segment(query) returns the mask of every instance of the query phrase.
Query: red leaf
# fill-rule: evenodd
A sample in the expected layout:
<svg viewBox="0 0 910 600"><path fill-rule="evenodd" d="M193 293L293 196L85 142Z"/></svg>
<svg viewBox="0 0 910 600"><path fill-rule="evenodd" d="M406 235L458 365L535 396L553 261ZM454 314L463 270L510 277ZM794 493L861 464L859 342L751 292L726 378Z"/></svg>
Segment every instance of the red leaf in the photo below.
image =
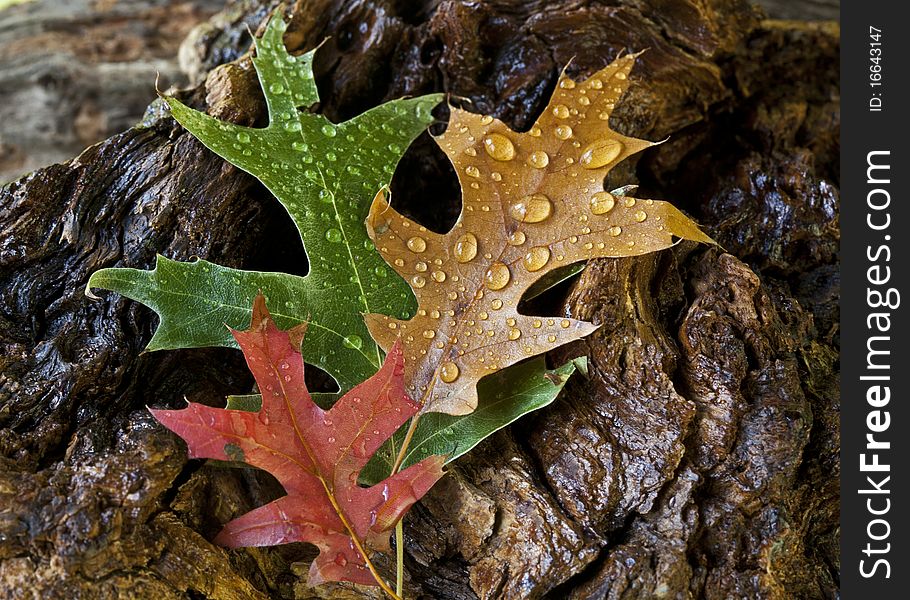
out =
<svg viewBox="0 0 910 600"><path fill-rule="evenodd" d="M358 474L378 448L419 409L404 391L404 360L398 343L391 349L382 367L375 375L346 394L328 412L321 409L311 399L304 382L304 364L299 350L300 330L281 331L274 325L261 295L256 298L250 330L232 331L262 392L262 408L258 413L221 409L193 403L183 410L150 410L159 421L187 441L190 457L242 461L272 473L285 488L287 495L227 523L214 542L229 547L273 545L299 541L314 543L321 551L310 568L309 585L327 581L349 581L362 584L377 584L358 548L383 550L389 547L389 533L406 511L442 476L443 456L433 456L369 488L357 486Z"/></svg>

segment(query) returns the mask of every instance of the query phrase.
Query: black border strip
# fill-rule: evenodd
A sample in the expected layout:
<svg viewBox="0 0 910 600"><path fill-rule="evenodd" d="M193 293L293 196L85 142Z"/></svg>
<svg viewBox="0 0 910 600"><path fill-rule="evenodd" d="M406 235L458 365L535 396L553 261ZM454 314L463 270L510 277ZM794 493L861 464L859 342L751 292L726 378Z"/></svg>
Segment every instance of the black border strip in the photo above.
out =
<svg viewBox="0 0 910 600"><path fill-rule="evenodd" d="M910 33L900 14L907 11L904 2L874 0L863 2L843 2L841 8L841 267L841 589L843 598L907 598L910 575L910 537L906 528L908 504L905 491L910 487L906 438L910 438L910 415L907 408L908 379L910 375L906 311L901 302L910 302L907 285L910 268L910 219L908 213L910 170L904 145L908 144L907 62L910 58Z"/></svg>

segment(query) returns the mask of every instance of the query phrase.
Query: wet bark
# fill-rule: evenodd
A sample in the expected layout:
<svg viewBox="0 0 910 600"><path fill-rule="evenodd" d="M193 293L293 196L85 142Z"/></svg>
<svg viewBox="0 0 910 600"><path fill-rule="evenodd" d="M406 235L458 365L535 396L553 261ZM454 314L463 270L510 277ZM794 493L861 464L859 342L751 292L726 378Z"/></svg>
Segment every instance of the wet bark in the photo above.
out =
<svg viewBox="0 0 910 600"><path fill-rule="evenodd" d="M323 113L340 120L390 98L442 90L525 130L545 103L562 67L578 78L599 69L620 53L648 48L633 73L634 84L613 119L622 133L666 142L610 175L616 186L638 181L647 197L670 199L696 217L724 250L688 245L640 258L593 261L579 278L537 300L529 309L602 322L595 335L553 353L553 361L585 353L592 364L588 378L575 377L555 404L493 437L461 460L406 520L408 595L415 598L834 598L838 588L838 125L838 31L835 25L769 21L738 0L538 1L428 2L303 0L290 7L289 46L304 50L329 37L316 61ZM143 124L93 146L71 162L40 169L0 191L0 589L12 598L379 598L374 590L341 585L307 588L304 579L312 549L303 545L226 551L209 543L224 521L282 494L274 480L260 473L186 460L183 443L152 421L144 406L178 406L185 396L214 404L251 383L235 351L203 350L140 354L156 323L151 311L112 294L91 302L82 293L90 272L107 266L151 267L157 252L179 260L197 256L234 267L305 272L305 256L278 203L255 181L206 150L155 105ZM199 84L183 98L219 117L248 124L262 122L265 109L245 50L271 5L250 0L236 5L193 33L182 58ZM434 228L445 228L458 211L459 189L444 157L426 135L410 149L394 178L393 194L415 217Z"/></svg>

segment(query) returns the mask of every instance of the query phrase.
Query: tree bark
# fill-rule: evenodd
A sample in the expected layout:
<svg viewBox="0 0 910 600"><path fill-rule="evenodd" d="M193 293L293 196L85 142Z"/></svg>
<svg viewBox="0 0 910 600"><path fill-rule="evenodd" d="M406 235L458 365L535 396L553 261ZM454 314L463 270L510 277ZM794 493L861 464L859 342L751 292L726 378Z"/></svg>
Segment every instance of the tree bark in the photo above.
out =
<svg viewBox="0 0 910 600"><path fill-rule="evenodd" d="M594 598L835 598L838 593L838 217L839 33L836 24L768 21L741 0L484 1L301 0L289 7L288 46L303 51L327 39L315 61L324 115L342 120L388 99L437 91L525 130L545 104L563 66L577 79L592 73L623 52L646 50L632 74L633 85L613 117L615 128L628 135L668 141L611 173L609 184L640 183L647 197L667 199L693 214L724 250L689 244L638 258L593 261L579 278L534 301L529 310L602 322L596 334L553 353L553 362L586 353L591 366L588 378L575 377L554 405L495 435L461 460L407 519L407 597L449 599ZM267 474L186 460L183 443L153 421L144 406L179 406L184 397L213 404L251 385L237 352L217 349L140 354L156 323L150 310L112 294L91 302L82 293L89 274L106 266L151 267L157 252L181 260L197 256L234 267L304 273L307 265L297 235L279 205L256 181L205 150L155 103L143 125L107 139L68 163L40 169L0 190L0 589L11 598L380 598L377 590L340 584L308 589L304 578L313 550L305 545L226 551L209 543L224 522L283 493ZM244 124L263 123L264 105L245 49L274 4L249 0L236 4L191 35L182 59L200 83L182 99L221 118ZM435 230L448 227L459 210L458 184L444 156L425 135L408 151L395 176L392 193L408 213Z"/></svg>

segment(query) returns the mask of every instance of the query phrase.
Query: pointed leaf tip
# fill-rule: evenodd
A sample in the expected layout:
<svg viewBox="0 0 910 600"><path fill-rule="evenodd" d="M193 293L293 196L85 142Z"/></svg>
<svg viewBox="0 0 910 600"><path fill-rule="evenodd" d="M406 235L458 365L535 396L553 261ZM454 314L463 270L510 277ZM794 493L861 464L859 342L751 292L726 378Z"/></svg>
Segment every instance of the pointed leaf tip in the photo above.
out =
<svg viewBox="0 0 910 600"><path fill-rule="evenodd" d="M276 324L286 329L304 321L311 321L310 334L304 340L304 350L310 362L331 374L344 392L372 374L381 364L381 354L360 317L363 313L410 314L414 308L414 300L405 282L397 278L374 249L362 224L375 191L390 183L394 169L414 139L433 121L431 109L441 98L440 94L389 101L342 123L333 123L321 114L301 110L319 101L312 66L314 50L297 56L290 54L282 41L286 26L279 11L269 19L258 42L253 61L269 111L269 124L266 128L243 127L196 111L174 98L166 98L173 117L212 151L259 179L279 200L295 224L311 264L307 276L228 269L208 262L181 263L160 258L154 271L110 269L91 281L98 287L111 289L151 307L162 317L148 350L237 345L223 324L242 329L249 322L251 301L258 289L268 294ZM331 227L314 222L314 214L327 216Z"/></svg>
<svg viewBox="0 0 910 600"><path fill-rule="evenodd" d="M610 128L609 118L627 87L635 56L626 54L582 82L561 75L547 107L527 133L516 132L497 119L453 108L447 130L435 140L451 161L462 187L462 214L448 234L435 234L397 212L377 195L367 223L371 236L389 265L410 284L419 304L416 316L410 319L374 313L365 317L371 336L386 349L398 335L407 339L406 366L409 393L422 404L422 413L440 412L458 416L472 412L478 404L477 383L484 376L592 333L596 325L568 318L542 318L519 314L518 303L534 283L575 263L594 258L635 256L671 247L675 237L705 241L711 240L677 209L665 202L614 194L603 189L604 177L620 162L654 143L620 134Z"/></svg>
<svg viewBox="0 0 910 600"><path fill-rule="evenodd" d="M381 370L340 398L329 411L314 405L303 379L303 361L288 332L277 329L271 318L263 296L255 298L250 328L235 334L263 396L258 412L214 408L194 403L182 410L149 410L156 419L186 440L191 457L241 461L272 473L285 488L287 495L228 522L215 541L229 547L274 545L298 541L314 543L321 551L311 572L317 581L349 581L365 584L376 584L369 568L369 549L386 548L391 530L399 519L442 475L443 456L428 458L374 486L364 489L357 485L358 475L377 448L418 410L404 392L401 344L395 343Z"/></svg>

